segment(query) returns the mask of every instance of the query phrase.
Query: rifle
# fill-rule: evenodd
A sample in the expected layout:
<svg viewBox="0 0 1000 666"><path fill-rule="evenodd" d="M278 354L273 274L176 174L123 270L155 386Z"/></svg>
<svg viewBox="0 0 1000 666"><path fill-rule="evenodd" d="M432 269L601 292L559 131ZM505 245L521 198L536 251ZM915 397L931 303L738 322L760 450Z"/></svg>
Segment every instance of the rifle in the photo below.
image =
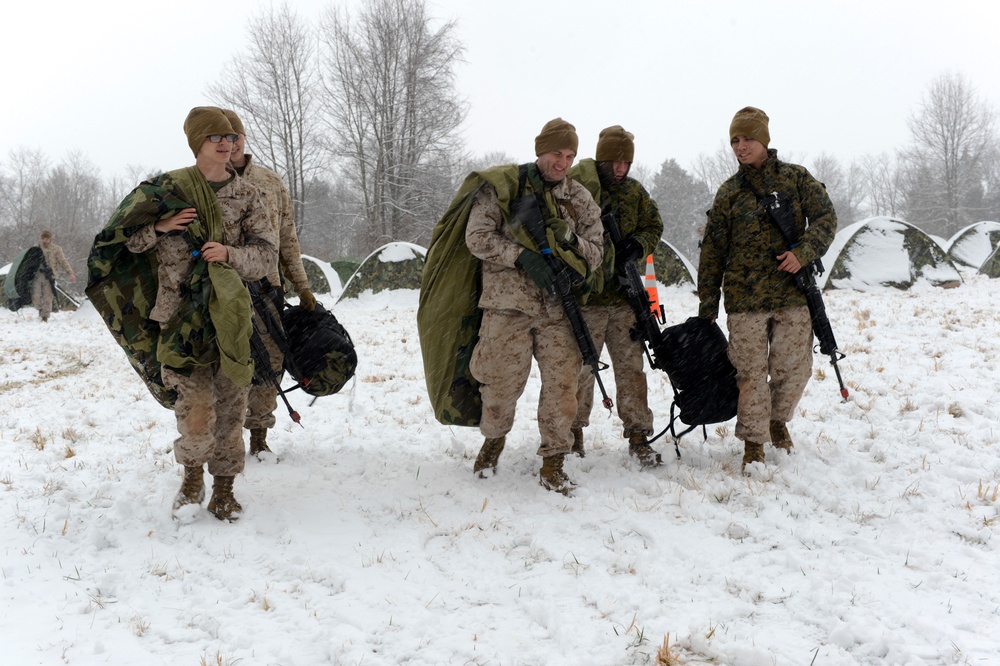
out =
<svg viewBox="0 0 1000 666"><path fill-rule="evenodd" d="M849 395L842 378L837 362L846 356L839 351L821 293L815 278L825 271L821 260L817 258L805 265L793 275L796 287L805 294L811 319L813 332L819 342L819 349L822 354L829 356L839 384L842 397L846 402ZM760 200L791 249L799 242L795 233L795 223L790 198L784 193L773 192Z"/></svg>
<svg viewBox="0 0 1000 666"><path fill-rule="evenodd" d="M260 292L260 283L256 281L248 284L248 288L253 306L258 316L252 318L253 331L250 338L251 354L255 368L254 372L255 378L274 386L285 405L293 422L301 425L299 413L293 409L280 385L280 380L273 370L270 355L262 340L261 333L258 323L258 317L263 323L265 328L274 339L278 335L283 335L273 315L265 296ZM265 285L269 291L274 290L264 278ZM287 354L288 350L282 350Z"/></svg>
<svg viewBox="0 0 1000 666"><path fill-rule="evenodd" d="M570 269L555 257L548 243L545 224L541 214L537 197L533 194L527 194L513 201L510 206L510 223L512 227L523 226L537 246L540 253L555 276L555 284L548 290L559 298L569 321L585 364L589 365L602 394L602 404L610 412L614 405L602 382L599 371L609 366L600 363L598 353L575 296L572 292L573 276Z"/></svg>
<svg viewBox="0 0 1000 666"><path fill-rule="evenodd" d="M632 339L645 341L643 348L651 368L665 370L666 351L659 323L665 318L662 313L663 309L661 304L661 320L658 320L652 310L652 306L635 261L625 262L623 273L619 273L618 277L625 290L627 299L637 322L631 332ZM609 234L614 245L618 247L623 239L613 211L610 210L602 215L602 221Z"/></svg>

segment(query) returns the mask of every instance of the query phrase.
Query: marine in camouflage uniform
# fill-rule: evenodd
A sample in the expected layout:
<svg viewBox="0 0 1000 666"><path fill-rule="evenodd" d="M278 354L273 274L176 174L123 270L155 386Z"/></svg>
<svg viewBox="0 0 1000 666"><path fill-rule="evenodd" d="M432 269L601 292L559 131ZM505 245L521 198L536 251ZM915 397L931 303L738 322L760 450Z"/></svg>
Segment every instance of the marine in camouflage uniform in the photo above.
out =
<svg viewBox="0 0 1000 666"><path fill-rule="evenodd" d="M285 298L281 272L289 279L304 308L314 310L316 302L302 262L299 242L294 222L291 198L282 178L275 172L254 162L253 156L245 152L246 135L243 123L234 111L223 110L238 136L231 153L231 164L240 176L257 188L278 239L278 262L274 270L266 278L275 290L273 295L279 315ZM254 383L250 389L244 427L250 430L250 454L257 457L270 449L266 443L267 430L274 427L276 420L274 414L277 404L277 388L269 382ZM279 381L283 375L283 353L259 318L258 329L271 362L272 370Z"/></svg>
<svg viewBox="0 0 1000 666"><path fill-rule="evenodd" d="M470 253L482 260L482 292L478 303L484 315L470 365L471 372L480 385L483 415L479 426L485 440L473 470L481 476L487 469L495 470L508 433L513 425L516 404L526 385L533 357L537 363L542 381L537 414L541 441L536 453L543 458L540 481L545 488L568 494L573 485L563 471L564 456L572 450L571 426L577 410L576 389L581 353L560 300L547 288L555 277L540 255L515 238L507 222L509 212L501 208L494 186L485 183L477 194L470 213L465 238ZM577 249L591 271L600 267L603 243L599 209L587 189L565 176L575 157L578 141L574 127L560 118L547 123L535 141L536 162L528 166L524 194L541 193L546 201L546 227L561 228L560 239Z"/></svg>
<svg viewBox="0 0 1000 666"><path fill-rule="evenodd" d="M76 276L61 247L52 242L53 234L48 230L43 230L40 235L40 245L46 266L40 267L31 283L31 291L32 305L38 310L40 318L43 322L47 322L51 313L54 296L54 281L62 274L67 275L72 283L76 281Z"/></svg>
<svg viewBox="0 0 1000 666"><path fill-rule="evenodd" d="M210 195L202 210L186 208L133 230L124 244L132 253L155 253L158 285L151 319L159 322L164 333L191 308L192 277L199 262L208 262L211 270L235 271L241 281L257 280L275 271L277 238L256 189L227 166L235 133L221 109L213 107L195 107L183 125L200 171L221 207L221 238L192 249L187 226L212 214L203 210L214 206ZM205 464L214 478L213 493L207 509L220 519L236 520L243 509L232 494L234 476L244 471L245 455L242 432L250 377L242 376L238 382L227 374L227 365L217 359L205 363L196 362L180 367L162 366L163 385L176 392L175 411L179 436L174 443L175 459L186 469L183 484L174 502L174 511L188 504L200 504L204 497L203 471ZM245 326L234 328L214 319L212 332L235 331L249 339L249 307L245 308ZM249 301L245 286L237 279L235 292L216 291L219 299L240 298Z"/></svg>
<svg viewBox="0 0 1000 666"><path fill-rule="evenodd" d="M623 424L623 437L628 438L630 455L635 456L643 467L656 466L662 459L648 443L648 436L653 434L653 415L648 405L643 342L632 338L631 332L636 323L623 283L617 278L626 262L637 262L653 252L663 232L663 224L656 203L640 183L627 175L634 159L634 136L618 125L601 130L593 160L583 160L570 170L570 177L585 182L585 172L595 171L601 185L598 200L604 214L613 214L621 233L621 242L614 249L613 260L609 262L610 253L605 256L604 290L589 297L583 313L598 353L606 343L610 355L615 379L617 410ZM589 425L594 398L595 378L589 367L584 365L578 376L578 410L573 424L574 454L584 457L583 428ZM605 243L611 243L605 228Z"/></svg>
<svg viewBox="0 0 1000 666"><path fill-rule="evenodd" d="M805 295L795 286L793 274L825 253L834 238L837 225L836 214L824 186L803 167L779 161L776 150L769 149L768 116L758 109L749 106L736 113L730 128L731 145L740 164L738 173L720 186L708 216L698 271L699 317L711 320L717 319L721 288L725 301L729 334L729 356L737 371L739 394L736 434L744 443L743 465L764 461L764 444L770 441L777 447L789 451L794 447L786 425L792 418L812 371L812 328ZM792 250L758 199L773 192L785 193L792 199L798 242Z"/></svg>

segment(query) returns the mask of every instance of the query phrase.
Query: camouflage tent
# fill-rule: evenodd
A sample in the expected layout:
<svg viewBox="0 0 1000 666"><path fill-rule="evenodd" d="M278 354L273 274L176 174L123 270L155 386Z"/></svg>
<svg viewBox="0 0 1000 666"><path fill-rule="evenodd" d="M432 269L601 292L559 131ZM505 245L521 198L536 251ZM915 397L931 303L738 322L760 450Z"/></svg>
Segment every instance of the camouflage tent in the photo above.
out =
<svg viewBox="0 0 1000 666"><path fill-rule="evenodd" d="M986 275L991 278L996 278L1000 277L1000 246L998 246L984 261L977 271L980 273Z"/></svg>
<svg viewBox="0 0 1000 666"><path fill-rule="evenodd" d="M354 273L360 266L361 262L353 258L341 258L330 261L330 264L337 273L340 278L341 284L346 284Z"/></svg>
<svg viewBox="0 0 1000 666"><path fill-rule="evenodd" d="M331 265L317 258L302 253L301 260L314 294L330 294L336 297L340 295L343 289L343 284L340 276Z"/></svg>
<svg viewBox="0 0 1000 666"><path fill-rule="evenodd" d="M952 236L944 246L948 257L954 264L979 269L1000 244L1000 222L992 221L981 221L966 227Z"/></svg>
<svg viewBox="0 0 1000 666"><path fill-rule="evenodd" d="M414 244L403 242L393 242L380 247L365 259L345 286L339 300L347 298L357 298L367 291L378 293L386 290L409 289L416 290L420 289L426 249Z"/></svg>
<svg viewBox="0 0 1000 666"><path fill-rule="evenodd" d="M658 282L665 286L686 286L694 290L696 283L697 269L672 245L661 238L653 255L655 275Z"/></svg>
<svg viewBox="0 0 1000 666"><path fill-rule="evenodd" d="M928 235L908 222L881 216L861 221L840 230L823 259L827 271L820 279L821 287L828 288L866 290L888 287L906 290L919 280L935 286L952 287L961 284L961 276L942 248Z"/></svg>
<svg viewBox="0 0 1000 666"><path fill-rule="evenodd" d="M53 312L58 311L72 311L77 309L81 303L80 299L63 290L57 281L55 288L52 308ZM0 268L0 307L4 307L12 309L9 293L14 288L13 281L8 285L7 280L13 264L8 264ZM26 303L30 306L30 298Z"/></svg>

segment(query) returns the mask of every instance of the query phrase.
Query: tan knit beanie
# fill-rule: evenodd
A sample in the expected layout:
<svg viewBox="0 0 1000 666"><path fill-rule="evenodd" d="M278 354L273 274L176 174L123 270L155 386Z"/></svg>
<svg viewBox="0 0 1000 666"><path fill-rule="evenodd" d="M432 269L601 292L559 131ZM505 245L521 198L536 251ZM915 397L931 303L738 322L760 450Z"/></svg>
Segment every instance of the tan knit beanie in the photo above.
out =
<svg viewBox="0 0 1000 666"><path fill-rule="evenodd" d="M535 138L535 148L536 156L562 149L570 149L576 153L579 141L574 126L560 118L556 118L546 123L543 127L541 133Z"/></svg>
<svg viewBox="0 0 1000 666"><path fill-rule="evenodd" d="M217 107L195 107L189 113L184 123L184 131L187 136L189 146L196 157L207 136L214 134L231 134L236 133L223 111Z"/></svg>
<svg viewBox="0 0 1000 666"><path fill-rule="evenodd" d="M769 144L770 138L768 126L769 118L762 110L748 106L737 112L732 121L729 134L731 140L737 136L744 136L755 139L761 143L766 148Z"/></svg>
<svg viewBox="0 0 1000 666"><path fill-rule="evenodd" d="M40 234L40 239L50 239L53 237L53 233L49 230L45 229L47 230L43 230Z"/></svg>
<svg viewBox="0 0 1000 666"><path fill-rule="evenodd" d="M223 109L223 113L229 121L233 129L236 133L245 135L246 134L243 123L234 111L227 109Z"/></svg>
<svg viewBox="0 0 1000 666"><path fill-rule="evenodd" d="M634 156L634 135L617 125L603 129L600 133L595 154L595 161L624 161L632 164Z"/></svg>

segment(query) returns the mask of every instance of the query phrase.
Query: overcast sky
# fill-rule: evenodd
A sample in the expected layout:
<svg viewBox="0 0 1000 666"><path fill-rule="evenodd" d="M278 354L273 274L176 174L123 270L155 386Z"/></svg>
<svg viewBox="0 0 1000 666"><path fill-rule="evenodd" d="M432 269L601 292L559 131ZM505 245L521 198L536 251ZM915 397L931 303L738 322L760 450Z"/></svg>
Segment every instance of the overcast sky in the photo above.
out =
<svg viewBox="0 0 1000 666"><path fill-rule="evenodd" d="M433 16L457 20L457 36L466 46L465 63L459 66L458 92L471 106L463 132L469 149L478 155L497 149L525 162L533 158L533 139L545 122L558 115L575 124L581 139L579 157L592 157L599 129L618 123L636 135L636 162L654 168L671 156L688 169L700 153L714 153L725 140L732 114L746 104L761 107L771 116L771 146L804 162L824 152L847 162L866 153L892 152L910 142L906 119L917 108L931 80L945 72L961 72L986 101L1000 108L996 26L1000 23L1000 3L995 0L805 0L711 1L505 0L493 3L458 0L427 0ZM6 164L13 149L41 150L53 165L77 150L97 166L103 178L127 173L129 165L170 170L194 163L181 128L189 108L214 102L206 93L239 48L249 19L271 5L266 1L175 0L171 2L18 0L2 9L0 135L0 163ZM303 18L315 21L330 0L299 0L291 4Z"/></svg>

